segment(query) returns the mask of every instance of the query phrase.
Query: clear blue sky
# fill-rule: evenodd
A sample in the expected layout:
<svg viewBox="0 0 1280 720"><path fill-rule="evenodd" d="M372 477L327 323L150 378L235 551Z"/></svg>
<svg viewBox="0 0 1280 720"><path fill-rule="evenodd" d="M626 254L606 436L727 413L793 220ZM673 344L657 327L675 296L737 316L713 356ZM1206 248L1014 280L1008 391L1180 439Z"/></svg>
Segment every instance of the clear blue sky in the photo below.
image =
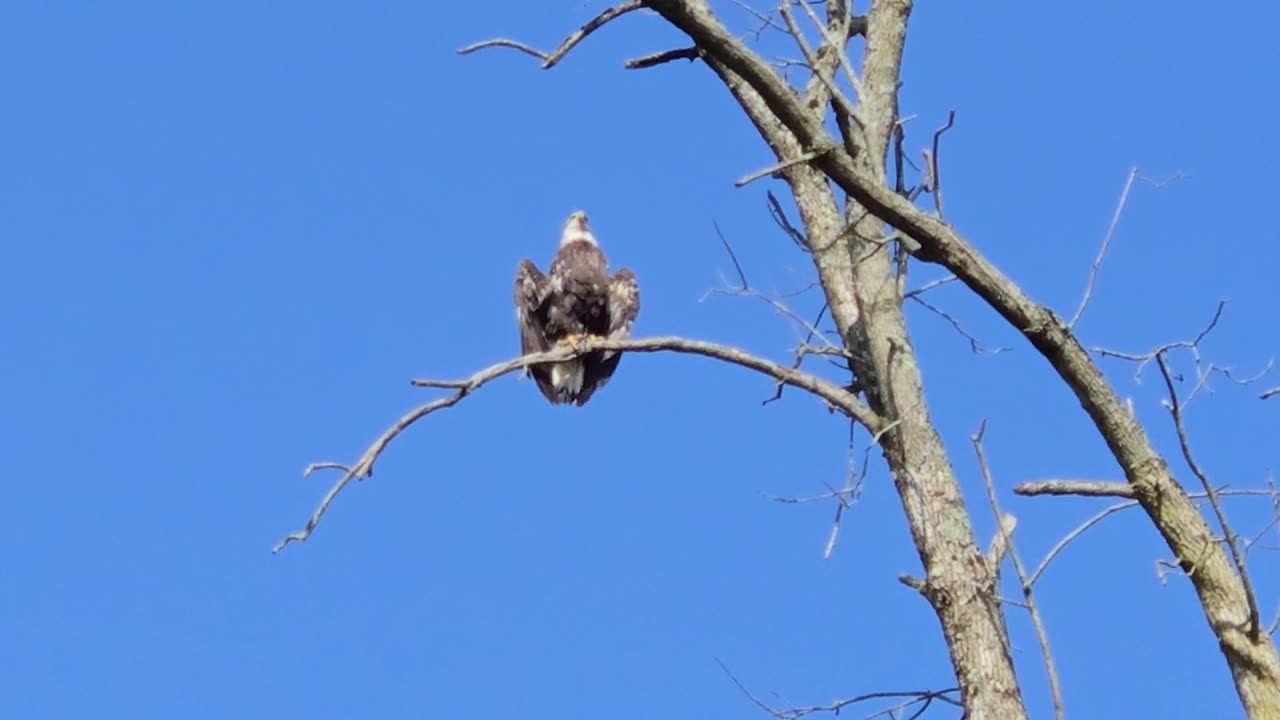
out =
<svg viewBox="0 0 1280 720"><path fill-rule="evenodd" d="M545 266L567 213L586 208L612 261L639 274L644 304L635 332L711 338L784 360L797 331L759 302L701 295L731 269L711 228L718 221L761 290L790 292L812 281L812 266L767 220L764 181L736 191L731 182L772 159L709 70L695 63L627 73L623 59L684 43L654 17L636 14L592 37L551 73L511 50L457 57L456 47L501 34L547 48L603 7L598 3L247 2L5 3L0 11L0 324L3 334L0 449L8 466L0 514L0 710L10 718L763 717L720 672L717 657L766 700L814 704L873 690L948 687L951 671L929 606L894 578L919 567L884 469L875 463L832 560L820 558L834 507L772 504L766 495L812 495L844 480L847 425L799 393L763 408L770 382L699 358L627 356L613 382L584 409L551 408L529 383L506 379L400 436L368 482L348 488L310 541L272 556L271 545L303 523L331 478L299 479L309 461L352 461L384 427L426 397L408 378L460 375L518 352L510 295L515 262L526 255ZM1204 358L1252 373L1278 352L1275 222L1276 6L1212 13L1200 5L1083 2L1072 5L922 3L912 19L903 95L913 156L952 108L959 116L943 150L948 217L1038 299L1069 315L1130 166L1151 177L1188 176L1162 189L1136 186L1082 330L1085 342L1136 351L1196 333L1222 296L1232 300ZM1169 554L1140 515L1130 511L1086 534L1044 576L1039 593L1073 717L1241 717L1227 671L1186 580L1157 581L1154 561ZM980 358L939 318L911 309L930 401L985 543L993 528L967 437L989 417L987 450L1029 563L1105 501L1013 498L1014 482L1049 477L1117 479L1117 471L1075 401L1017 335L955 285L932 296L987 343L1016 349ZM1215 482L1257 487L1277 457L1280 403L1221 381L1192 405L1188 427ZM1164 450L1175 448L1154 373L1134 384L1131 366L1105 365ZM1034 715L1049 712L1042 666L1024 614L1012 611L1017 664ZM1277 551L1259 548L1251 559L1266 618L1280 600ZM1242 532L1266 524L1263 502L1229 504ZM724 1L716 8L740 31L752 21ZM809 293L793 303L811 313L819 301Z"/></svg>

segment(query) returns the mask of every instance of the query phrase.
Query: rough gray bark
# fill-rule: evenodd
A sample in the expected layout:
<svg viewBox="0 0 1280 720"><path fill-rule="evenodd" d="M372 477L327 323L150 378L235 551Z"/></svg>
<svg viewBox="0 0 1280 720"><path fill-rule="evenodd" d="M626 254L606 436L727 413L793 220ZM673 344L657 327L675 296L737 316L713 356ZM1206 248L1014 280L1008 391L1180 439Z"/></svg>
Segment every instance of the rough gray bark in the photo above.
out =
<svg viewBox="0 0 1280 720"><path fill-rule="evenodd" d="M939 614L970 718L1012 718L1026 715L1003 641L1003 621L958 493L951 468L930 423L886 254L868 252L884 244L882 222L910 238L915 259L944 265L1028 339L1076 395L1119 464L1140 503L1188 575L1233 676L1243 707L1251 718L1280 718L1280 659L1270 635L1249 632L1249 599L1243 582L1206 521L1067 325L1049 309L1036 303L945 222L899 195L885 179L884 154L896 114L896 84L911 0L875 0L867 19L862 88L851 148L833 138L824 125L825 104L814 104L813 89L803 98L767 64L726 31L703 0L648 0L646 4L691 38L703 59L724 81L782 162L813 154L811 162L784 170L808 231L815 262L835 318L850 348L865 349L858 367L873 410L897 425L881 439L926 572L923 591ZM851 227L839 217L827 178L850 196ZM819 53L814 67L835 66Z"/></svg>

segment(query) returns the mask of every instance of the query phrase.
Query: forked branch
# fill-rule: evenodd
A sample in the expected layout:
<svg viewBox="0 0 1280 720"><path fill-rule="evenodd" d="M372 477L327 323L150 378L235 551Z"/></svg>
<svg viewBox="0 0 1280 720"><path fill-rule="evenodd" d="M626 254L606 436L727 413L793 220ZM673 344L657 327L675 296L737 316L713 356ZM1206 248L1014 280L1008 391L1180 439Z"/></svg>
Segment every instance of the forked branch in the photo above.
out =
<svg viewBox="0 0 1280 720"><path fill-rule="evenodd" d="M656 337L642 339L602 340L586 340L573 347L558 348L547 352L525 355L491 365L465 378L452 380L416 379L411 382L416 387L451 389L454 393L423 404L401 417L374 441L355 464L348 466L336 463L313 464L305 471L304 478L319 469L339 469L343 474L322 499L303 528L283 538L272 551L277 553L291 542L302 542L308 539L337 495L353 480L371 477L375 463L392 440L408 427L429 414L453 406L471 393L498 378L539 363L563 361L597 349L645 353L664 351L704 356L750 369L773 378L777 381L809 392L863 425L874 435L890 425L847 390L818 376L776 363L727 345L675 337Z"/></svg>

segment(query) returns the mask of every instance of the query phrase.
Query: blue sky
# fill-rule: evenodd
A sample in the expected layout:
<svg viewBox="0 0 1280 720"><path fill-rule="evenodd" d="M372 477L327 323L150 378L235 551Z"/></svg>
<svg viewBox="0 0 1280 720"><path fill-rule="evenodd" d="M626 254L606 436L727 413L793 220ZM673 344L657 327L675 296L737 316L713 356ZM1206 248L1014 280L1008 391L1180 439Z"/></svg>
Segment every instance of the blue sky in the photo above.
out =
<svg viewBox="0 0 1280 720"><path fill-rule="evenodd" d="M0 446L9 469L0 516L0 703L8 717L619 717L762 717L720 671L716 657L765 700L803 705L876 690L947 687L953 680L928 604L894 579L919 567L884 468L875 462L831 560L821 558L834 507L770 503L767 495L810 496L844 480L848 426L799 393L763 408L771 383L740 369L668 354L626 357L615 380L582 410L549 407L530 383L505 379L399 437L368 482L348 488L310 541L272 556L271 545L305 521L330 478L299 479L309 461L352 461L380 431L429 395L407 385L411 376L460 376L519 351L509 291L518 258L548 262L564 217L586 208L611 260L638 273L644 303L635 333L705 337L785 360L798 332L761 302L724 296L698 301L730 268L711 226L722 226L758 289L789 293L812 281L810 262L767 219L764 181L736 191L732 181L773 161L707 68L684 63L627 73L623 59L685 43L656 18L637 13L593 36L550 73L510 50L455 56L461 45L504 34L547 49L603 7L600 3L217 2L7 3L0 9L0 324L9 343L0 358ZM1279 351L1273 187L1277 8L1251 2L1248 17L1175 2L1156 15L1140 3L1077 2L1066 19L1056 6L922 3L913 16L902 92L913 154L955 108L943 153L948 218L1036 298L1069 316L1131 165L1150 177L1187 176L1160 189L1136 185L1081 331L1086 344L1135 351L1195 334L1225 297L1228 311L1203 348L1205 359L1252 373ZM1159 583L1154 562L1169 553L1136 511L1091 530L1044 575L1039 595L1073 717L1241 717L1227 671L1185 579ZM1001 355L978 356L938 317L909 310L932 408L984 542L993 528L967 436L987 417L987 452L1029 564L1106 501L1013 498L1013 483L1047 477L1117 479L1117 471L1074 400L1018 335L956 285L931 296ZM1220 380L1192 404L1187 426L1215 482L1256 488L1275 465L1280 404ZM1176 449L1156 376L1110 360L1105 367L1165 451ZM1033 715L1049 712L1043 670L1024 614L1010 613L1018 668ZM1251 565L1267 619L1280 601L1276 550L1256 549ZM1268 522L1263 502L1235 500L1228 507L1244 533ZM715 7L740 32L751 19L723 1ZM820 302L812 292L791 301L807 314ZM770 54L798 56L773 39Z"/></svg>

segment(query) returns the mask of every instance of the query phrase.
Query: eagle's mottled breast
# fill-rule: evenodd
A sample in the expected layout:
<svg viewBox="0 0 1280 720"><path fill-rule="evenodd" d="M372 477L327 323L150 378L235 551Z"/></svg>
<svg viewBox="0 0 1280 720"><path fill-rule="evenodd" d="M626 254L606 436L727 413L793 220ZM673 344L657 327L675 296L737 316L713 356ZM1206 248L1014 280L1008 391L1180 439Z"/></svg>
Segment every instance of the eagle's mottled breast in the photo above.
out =
<svg viewBox="0 0 1280 720"><path fill-rule="evenodd" d="M583 338L619 339L628 337L639 310L640 300L635 274L626 268L619 269L612 277L608 273L608 263L588 225L585 212L579 211L570 216L563 230L559 247L545 276L529 258L523 258L517 265L514 296L522 353L527 354L544 352L565 343L574 344ZM526 368L527 374L533 377L540 392L550 403L582 406L612 377L622 357L621 351L593 350L564 360L533 364Z"/></svg>
<svg viewBox="0 0 1280 720"><path fill-rule="evenodd" d="M609 300L609 282L607 262L599 248L591 242L577 241L566 244L555 256L549 273L554 292L547 308L545 332L548 339L553 342L568 335L592 334L597 335L607 334L610 325Z"/></svg>

